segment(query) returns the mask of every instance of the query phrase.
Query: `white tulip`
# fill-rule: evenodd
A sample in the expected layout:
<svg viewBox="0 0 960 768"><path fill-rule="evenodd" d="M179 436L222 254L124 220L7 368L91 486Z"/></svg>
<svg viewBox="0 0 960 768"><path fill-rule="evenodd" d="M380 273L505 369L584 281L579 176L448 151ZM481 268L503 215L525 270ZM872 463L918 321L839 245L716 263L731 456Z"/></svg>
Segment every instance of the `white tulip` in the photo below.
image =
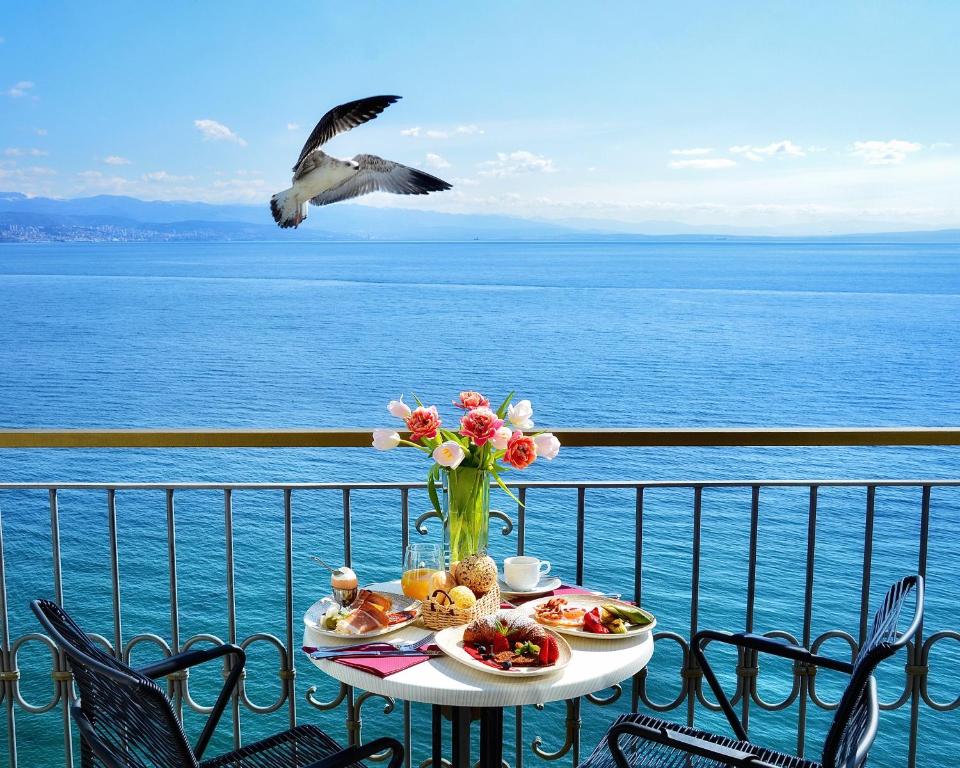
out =
<svg viewBox="0 0 960 768"><path fill-rule="evenodd" d="M496 450L505 450L512 434L510 427L502 426L496 430L493 437L491 438L491 442Z"/></svg>
<svg viewBox="0 0 960 768"><path fill-rule="evenodd" d="M550 461L558 455L561 445L559 439L552 433L547 432L534 437L534 442L536 446L538 458L544 458Z"/></svg>
<svg viewBox="0 0 960 768"><path fill-rule="evenodd" d="M376 429L373 433L373 439L372 446L378 450L383 451L391 450L397 447L400 442L400 435L396 431L389 429Z"/></svg>
<svg viewBox="0 0 960 768"><path fill-rule="evenodd" d="M513 426L521 430L528 430L534 427L532 406L530 400L520 400L516 405L511 404L508 408L508 419Z"/></svg>
<svg viewBox="0 0 960 768"><path fill-rule="evenodd" d="M404 403L401 396L399 400L393 400L388 403L388 412L395 417L402 419L408 418L411 414L411 409L408 405Z"/></svg>
<svg viewBox="0 0 960 768"><path fill-rule="evenodd" d="M464 459L466 454L461 445L455 441L444 441L433 451L432 455L437 464L452 469L456 469Z"/></svg>

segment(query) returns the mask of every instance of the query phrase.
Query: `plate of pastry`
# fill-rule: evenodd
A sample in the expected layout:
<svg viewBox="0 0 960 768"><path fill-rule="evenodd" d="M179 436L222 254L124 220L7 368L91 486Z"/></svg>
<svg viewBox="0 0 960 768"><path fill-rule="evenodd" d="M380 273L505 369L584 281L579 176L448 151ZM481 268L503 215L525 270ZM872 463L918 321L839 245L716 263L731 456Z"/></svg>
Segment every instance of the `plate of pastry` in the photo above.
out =
<svg viewBox="0 0 960 768"><path fill-rule="evenodd" d="M343 608L332 596L325 597L313 604L303 616L304 624L322 635L343 638L371 638L389 633L411 624L419 618L421 603L402 594L370 589L360 589L352 603Z"/></svg>
<svg viewBox="0 0 960 768"><path fill-rule="evenodd" d="M516 610L505 610L492 615L478 618L466 625L443 629L435 635L434 642L447 656L469 667L492 674L513 677L531 677L556 673L568 665L571 658L571 648L563 638Z"/></svg>
<svg viewBox="0 0 960 768"><path fill-rule="evenodd" d="M565 634L594 639L612 640L623 639L650 631L656 626L656 618L650 613L627 602L599 596L586 594L546 598L532 601L521 606L520 610L538 623Z"/></svg>

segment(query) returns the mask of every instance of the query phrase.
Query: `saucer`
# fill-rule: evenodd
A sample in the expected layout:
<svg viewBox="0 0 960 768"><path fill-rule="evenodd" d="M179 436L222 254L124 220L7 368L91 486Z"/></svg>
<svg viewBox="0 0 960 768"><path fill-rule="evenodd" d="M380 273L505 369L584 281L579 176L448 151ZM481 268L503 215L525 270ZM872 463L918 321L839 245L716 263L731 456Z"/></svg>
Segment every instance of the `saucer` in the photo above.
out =
<svg viewBox="0 0 960 768"><path fill-rule="evenodd" d="M534 588L529 590L517 590L510 587L502 577L498 581L500 588L501 594L506 597L527 597L540 595L554 590L560 587L562 583L559 578L552 576L544 576Z"/></svg>

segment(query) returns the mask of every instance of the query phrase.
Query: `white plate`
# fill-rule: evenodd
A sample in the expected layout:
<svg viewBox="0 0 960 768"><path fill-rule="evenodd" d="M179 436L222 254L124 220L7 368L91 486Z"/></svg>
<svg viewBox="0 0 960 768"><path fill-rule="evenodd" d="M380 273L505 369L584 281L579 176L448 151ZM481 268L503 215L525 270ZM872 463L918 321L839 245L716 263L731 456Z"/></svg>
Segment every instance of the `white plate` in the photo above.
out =
<svg viewBox="0 0 960 768"><path fill-rule="evenodd" d="M588 632L579 627L556 626L547 624L540 625L555 631L572 636L602 640L619 640L633 637L650 631L658 624L655 617L653 622L647 625L631 625L626 633L615 634L617 633L601 634ZM560 596L572 607L584 608L589 611L595 607L610 603L614 604L631 605L620 600L591 595L582 595L572 594ZM554 598L550 597L523 604L519 609L526 615L535 618L535 610L537 606L541 605Z"/></svg>
<svg viewBox="0 0 960 768"><path fill-rule="evenodd" d="M395 593L382 590L374 590L379 594L387 595L392 601L391 612L411 610L415 612L415 617L407 621L361 634L346 634L323 628L321 623L328 608L332 605L339 605L332 596L327 596L319 600L310 607L303 616L303 620L306 626L323 635L344 639L364 639L376 637L390 633L410 625L419 618L421 603L400 593Z"/></svg>
<svg viewBox="0 0 960 768"><path fill-rule="evenodd" d="M488 673L508 677L531 677L547 675L560 671L570 663L572 653L569 644L562 638L548 628L544 627L556 640L559 652L559 658L555 664L547 667L514 667L508 670L492 667L475 659L464 649L462 640L466 625L462 625L445 629L437 632L434 638L435 644L449 657L467 666Z"/></svg>
<svg viewBox="0 0 960 768"><path fill-rule="evenodd" d="M536 586L531 590L517 590L510 587L503 578L498 580L501 594L507 597L516 597L537 596L554 590L560 587L562 583L559 578L550 576L544 576Z"/></svg>

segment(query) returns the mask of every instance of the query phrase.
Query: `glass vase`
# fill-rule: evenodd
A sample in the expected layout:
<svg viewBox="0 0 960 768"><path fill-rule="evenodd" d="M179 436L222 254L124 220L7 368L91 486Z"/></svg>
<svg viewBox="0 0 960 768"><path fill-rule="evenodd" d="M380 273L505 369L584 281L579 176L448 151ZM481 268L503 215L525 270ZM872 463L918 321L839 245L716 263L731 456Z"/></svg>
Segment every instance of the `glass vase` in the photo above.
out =
<svg viewBox="0 0 960 768"><path fill-rule="evenodd" d="M490 478L488 472L478 468L461 466L454 470L443 472L442 485L444 512L444 529L445 547L451 564L477 553L486 551L488 543L490 508L489 503Z"/></svg>

